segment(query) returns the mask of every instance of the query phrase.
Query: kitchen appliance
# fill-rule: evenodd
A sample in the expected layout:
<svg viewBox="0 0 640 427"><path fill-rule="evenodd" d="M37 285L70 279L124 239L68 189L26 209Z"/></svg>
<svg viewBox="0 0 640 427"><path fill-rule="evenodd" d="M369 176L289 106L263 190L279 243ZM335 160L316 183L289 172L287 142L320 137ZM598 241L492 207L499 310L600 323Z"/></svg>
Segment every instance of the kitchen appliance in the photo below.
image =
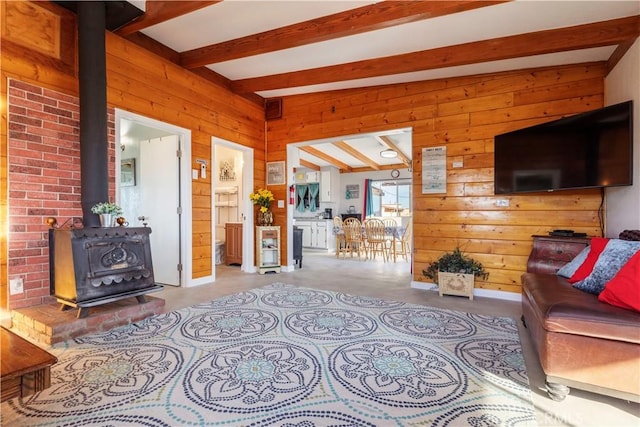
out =
<svg viewBox="0 0 640 427"><path fill-rule="evenodd" d="M323 216L324 219L332 219L333 217L332 212L332 208L325 208Z"/></svg>

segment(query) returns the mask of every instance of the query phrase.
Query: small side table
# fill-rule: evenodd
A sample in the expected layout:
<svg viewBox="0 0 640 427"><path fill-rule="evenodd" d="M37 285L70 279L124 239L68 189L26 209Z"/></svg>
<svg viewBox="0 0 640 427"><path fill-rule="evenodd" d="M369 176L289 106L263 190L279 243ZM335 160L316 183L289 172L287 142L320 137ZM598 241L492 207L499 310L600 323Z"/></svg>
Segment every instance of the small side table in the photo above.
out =
<svg viewBox="0 0 640 427"><path fill-rule="evenodd" d="M563 266L569 262L587 246L590 244L590 238L586 237L567 237L555 236L533 235L533 247L527 263L527 272L535 273L554 274Z"/></svg>
<svg viewBox="0 0 640 427"><path fill-rule="evenodd" d="M57 358L46 351L8 330L0 326L0 345L1 349L0 370L0 402L16 397L24 397L45 389L50 386L50 367L57 362Z"/></svg>
<svg viewBox="0 0 640 427"><path fill-rule="evenodd" d="M280 256L280 226L256 226L256 260L259 274L264 274L267 272L281 273Z"/></svg>

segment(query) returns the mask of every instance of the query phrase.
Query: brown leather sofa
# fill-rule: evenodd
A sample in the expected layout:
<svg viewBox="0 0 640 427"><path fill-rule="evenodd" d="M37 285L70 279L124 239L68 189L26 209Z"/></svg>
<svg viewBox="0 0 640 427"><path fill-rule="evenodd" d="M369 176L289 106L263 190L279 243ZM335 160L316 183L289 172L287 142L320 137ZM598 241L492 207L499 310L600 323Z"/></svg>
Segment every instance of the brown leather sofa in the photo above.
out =
<svg viewBox="0 0 640 427"><path fill-rule="evenodd" d="M599 301L597 296L576 289L563 278L554 274L526 273L522 275L522 293L523 321L529 332L546 376L547 390L550 398L559 401L564 399L572 387L640 403L640 313L616 307Z"/></svg>

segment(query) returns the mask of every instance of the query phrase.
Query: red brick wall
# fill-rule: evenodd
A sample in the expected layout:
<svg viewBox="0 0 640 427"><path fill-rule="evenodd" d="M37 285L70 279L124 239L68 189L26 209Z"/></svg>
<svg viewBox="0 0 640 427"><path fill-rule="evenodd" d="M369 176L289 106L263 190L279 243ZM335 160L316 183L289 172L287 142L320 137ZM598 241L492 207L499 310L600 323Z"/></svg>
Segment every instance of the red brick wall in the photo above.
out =
<svg viewBox="0 0 640 427"><path fill-rule="evenodd" d="M8 278L12 279L21 277L24 282L24 293L9 296L9 308L14 309L50 302L49 291L48 227L45 220L49 217L56 217L59 226L69 226L75 217L82 217L80 198L80 172L79 107L78 98L15 80L9 80L8 89ZM115 154L114 147L115 141L114 110L108 109L109 175L109 197L114 201Z"/></svg>

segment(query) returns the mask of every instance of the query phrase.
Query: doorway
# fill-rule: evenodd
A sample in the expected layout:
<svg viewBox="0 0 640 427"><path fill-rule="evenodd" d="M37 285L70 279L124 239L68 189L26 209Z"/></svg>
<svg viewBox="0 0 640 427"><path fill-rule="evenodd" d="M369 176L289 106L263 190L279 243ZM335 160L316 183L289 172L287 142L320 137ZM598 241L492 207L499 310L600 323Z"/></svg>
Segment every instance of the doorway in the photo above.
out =
<svg viewBox="0 0 640 427"><path fill-rule="evenodd" d="M117 200L130 227L151 227L150 239L155 282L164 285L183 287L193 286L191 279L191 209L190 152L190 131L182 128L124 111L116 110L116 188Z"/></svg>
<svg viewBox="0 0 640 427"><path fill-rule="evenodd" d="M320 225L314 232L313 221L326 223L326 246L320 245L321 252L335 253L337 243L334 222L324 218L319 219L318 212L328 211L330 216L342 218L353 216L363 221L369 218L384 219L391 216L396 225L384 229L392 229L393 245L412 222L413 198L412 190L413 178L412 166L413 134L411 127L392 130L343 136L287 144L287 185L294 189L296 197L298 187L310 182L320 182L320 193L326 197L313 209L299 209L295 199L289 205L287 211L288 222L303 229L303 254L319 250L313 242L313 236L318 237L320 243L325 242ZM293 265L293 233L288 233L288 249L287 258L289 265ZM413 271L413 260L410 256L400 264L408 271ZM374 182L388 184L384 188L369 186ZM393 156L385 155L388 150L395 152ZM311 236L311 241L305 238L305 234ZM313 153L323 153L322 157ZM310 222L312 229L306 228ZM371 206L372 201L377 205Z"/></svg>
<svg viewBox="0 0 640 427"><path fill-rule="evenodd" d="M240 266L240 271L252 273L256 271L254 261L253 206L248 196L253 190L253 149L225 140L212 136L212 164L210 168L213 199L213 215L212 246L214 250L214 262L213 275L215 280L217 266L227 265ZM241 254L234 251L232 260L225 258L230 254L228 244L235 248L241 245ZM240 236L236 236L237 231L226 233L230 225L236 231L240 227L242 231ZM228 241L231 237L235 241ZM238 241L233 236L238 237Z"/></svg>

